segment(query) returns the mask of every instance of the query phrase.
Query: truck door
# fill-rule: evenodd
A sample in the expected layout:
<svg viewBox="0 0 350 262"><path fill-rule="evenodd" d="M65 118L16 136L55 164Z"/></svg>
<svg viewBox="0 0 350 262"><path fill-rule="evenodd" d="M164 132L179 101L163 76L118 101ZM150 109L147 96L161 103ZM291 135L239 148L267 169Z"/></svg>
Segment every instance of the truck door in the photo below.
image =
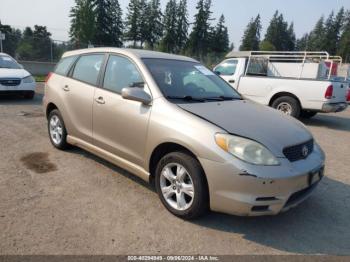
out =
<svg viewBox="0 0 350 262"><path fill-rule="evenodd" d="M228 59L226 60L225 60L214 68L215 73L217 73L219 75L234 88L237 89L239 77L238 68L239 62L238 64L238 59Z"/></svg>

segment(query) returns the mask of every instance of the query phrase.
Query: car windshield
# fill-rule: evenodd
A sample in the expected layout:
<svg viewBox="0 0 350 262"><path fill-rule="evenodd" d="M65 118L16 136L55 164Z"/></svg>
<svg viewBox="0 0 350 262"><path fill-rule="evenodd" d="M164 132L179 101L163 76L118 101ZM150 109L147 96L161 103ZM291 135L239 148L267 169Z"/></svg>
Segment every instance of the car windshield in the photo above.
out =
<svg viewBox="0 0 350 262"><path fill-rule="evenodd" d="M0 55L0 68L17 69L21 69L21 68L17 62L12 58L8 56Z"/></svg>
<svg viewBox="0 0 350 262"><path fill-rule="evenodd" d="M199 63L186 61L161 59L154 59L148 58L143 60L156 82L161 91L165 97L176 102L182 100L194 102L204 102L230 100L234 100L241 99L241 96L229 85L221 78Z"/></svg>

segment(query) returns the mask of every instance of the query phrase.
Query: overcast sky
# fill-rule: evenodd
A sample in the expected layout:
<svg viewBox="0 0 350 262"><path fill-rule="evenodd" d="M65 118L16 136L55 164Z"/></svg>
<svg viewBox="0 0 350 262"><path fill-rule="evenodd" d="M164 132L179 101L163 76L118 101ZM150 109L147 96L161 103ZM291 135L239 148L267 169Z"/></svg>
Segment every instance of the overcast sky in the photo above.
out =
<svg viewBox="0 0 350 262"><path fill-rule="evenodd" d="M274 12L277 8L282 13L287 21L294 21L295 29L297 37L301 36L312 29L318 18L322 15L328 16L331 10L338 11L343 5L346 9L350 9L350 0L248 0L240 1L234 0L212 0L213 4L212 8L213 14L213 18L218 18L221 14L225 15L231 41L238 47L245 27L251 18L259 13L262 17L263 29L263 35ZM3 24L9 24L14 27L22 29L26 26L32 26L36 24L45 25L52 34L54 40L68 40L68 32L70 24L69 11L74 4L74 0L0 0L0 19ZM197 0L188 0L188 6L190 18L190 22L192 22ZM119 0L125 14L127 5L130 0ZM167 0L161 0L164 9Z"/></svg>

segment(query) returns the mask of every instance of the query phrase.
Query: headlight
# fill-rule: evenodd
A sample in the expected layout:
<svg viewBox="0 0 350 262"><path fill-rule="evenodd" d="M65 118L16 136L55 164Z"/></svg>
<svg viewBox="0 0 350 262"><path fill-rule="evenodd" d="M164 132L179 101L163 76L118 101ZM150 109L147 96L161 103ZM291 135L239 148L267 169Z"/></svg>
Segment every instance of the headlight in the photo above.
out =
<svg viewBox="0 0 350 262"><path fill-rule="evenodd" d="M252 140L240 137L227 134L215 134L215 140L217 145L227 152L240 159L249 163L257 165L279 165L279 162L266 147Z"/></svg>
<svg viewBox="0 0 350 262"><path fill-rule="evenodd" d="M31 75L24 78L23 79L23 83L32 83L36 80L31 76Z"/></svg>

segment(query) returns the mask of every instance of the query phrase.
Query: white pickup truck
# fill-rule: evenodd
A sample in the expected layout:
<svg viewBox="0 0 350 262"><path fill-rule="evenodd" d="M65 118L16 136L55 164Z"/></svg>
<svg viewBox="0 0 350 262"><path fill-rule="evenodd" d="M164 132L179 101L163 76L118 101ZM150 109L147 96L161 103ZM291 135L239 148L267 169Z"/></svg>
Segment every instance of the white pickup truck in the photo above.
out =
<svg viewBox="0 0 350 262"><path fill-rule="evenodd" d="M238 90L244 97L262 104L270 106L296 118L300 117L311 118L319 112L339 112L347 109L347 84L342 81L332 80L332 76L336 73L337 63L341 62L341 58L337 57L332 57L326 52L273 52L251 51L233 52L228 54L225 60L214 68L214 72L218 74L234 88Z"/></svg>

